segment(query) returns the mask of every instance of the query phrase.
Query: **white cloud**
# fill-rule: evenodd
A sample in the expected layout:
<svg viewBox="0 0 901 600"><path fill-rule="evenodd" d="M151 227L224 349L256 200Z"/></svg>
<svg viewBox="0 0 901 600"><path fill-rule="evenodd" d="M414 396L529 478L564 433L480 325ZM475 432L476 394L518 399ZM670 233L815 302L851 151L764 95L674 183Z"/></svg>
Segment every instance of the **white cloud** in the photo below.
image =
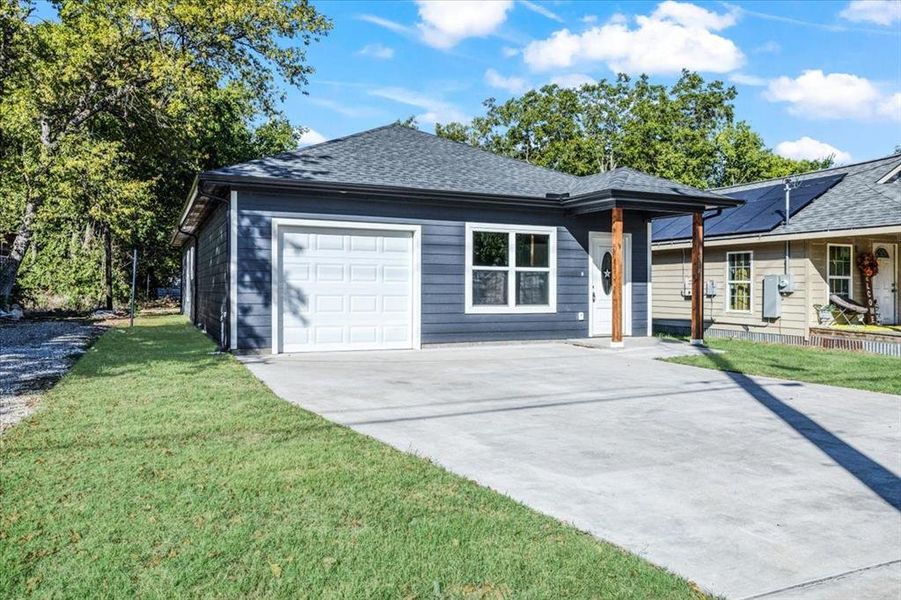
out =
<svg viewBox="0 0 901 600"><path fill-rule="evenodd" d="M776 154L788 158L798 160L819 160L832 156L837 163L847 163L851 161L851 155L827 143L805 136L804 136L794 141L785 141L778 144L775 148Z"/></svg>
<svg viewBox="0 0 901 600"><path fill-rule="evenodd" d="M367 22L374 24L394 32L402 34L410 34L413 30L407 26L392 20L369 14L362 14L357 16L358 19Z"/></svg>
<svg viewBox="0 0 901 600"><path fill-rule="evenodd" d="M507 77L502 76L494 69L488 69L485 73L484 77L487 84L493 88L502 89L514 94L520 93L524 91L529 87L525 79L513 76Z"/></svg>
<svg viewBox="0 0 901 600"><path fill-rule="evenodd" d="M889 26L896 22L901 21L901 2L898 0L852 0L845 9L840 12L840 16L845 19L854 22L866 22L884 26Z"/></svg>
<svg viewBox="0 0 901 600"><path fill-rule="evenodd" d="M784 76L771 80L764 95L770 102L783 102L788 104L790 113L811 118L832 119L852 118L857 119L870 119L887 118L893 120L901 120L901 92L891 95L885 94L868 79L847 73L833 73L825 74L820 70L807 70L795 79Z"/></svg>
<svg viewBox="0 0 901 600"><path fill-rule="evenodd" d="M483 2L474 0L447 1L443 0L417 0L421 21L417 26L426 44L441 49L450 49L466 37L483 37L492 33L506 20L507 14L513 5L512 0L500 0L492 2Z"/></svg>
<svg viewBox="0 0 901 600"><path fill-rule="evenodd" d="M564 88L578 88L586 84L590 84L596 82L593 78L585 74L579 73L571 73L553 77L551 80L552 83Z"/></svg>
<svg viewBox="0 0 901 600"><path fill-rule="evenodd" d="M598 18L596 15L584 15L580 20L584 23L589 24L593 24L597 22Z"/></svg>
<svg viewBox="0 0 901 600"><path fill-rule="evenodd" d="M536 2L528 0L519 0L519 3L529 10L552 20L562 23L565 21L561 17L546 7Z"/></svg>
<svg viewBox="0 0 901 600"><path fill-rule="evenodd" d="M732 41L713 32L726 28L735 23L737 12L716 13L692 4L673 2L669 0L660 4L650 16L635 16L636 27L630 28L628 20L622 15L616 14L602 26L595 26L581 33L572 33L567 29L559 30L546 39L532 42L524 49L524 61L535 70L550 70L570 67L576 64L602 62L615 72L659 74L679 73L683 68L698 71L720 73L732 71L742 66L746 57Z"/></svg>
<svg viewBox="0 0 901 600"><path fill-rule="evenodd" d="M379 59L387 60L393 58L395 53L394 49L383 45L379 43L373 43L365 46L357 53L361 55Z"/></svg>
<svg viewBox="0 0 901 600"><path fill-rule="evenodd" d="M352 118L358 118L384 116L382 112L370 107L357 104L351 106L325 98L314 97L309 99L309 103L327 108L344 116Z"/></svg>
<svg viewBox="0 0 901 600"><path fill-rule="evenodd" d="M327 138L315 130L307 127L300 138L298 146L302 147L317 144L325 142Z"/></svg>
<svg viewBox="0 0 901 600"><path fill-rule="evenodd" d="M398 87L384 87L368 91L370 95L387 99L402 104L419 108L426 111L416 116L417 121L423 124L446 123L452 121L466 121L470 120L461 110L451 103L416 91Z"/></svg>
<svg viewBox="0 0 901 600"><path fill-rule="evenodd" d="M767 80L761 77L743 73L735 73L729 76L730 81L741 85L754 86L763 86L767 85Z"/></svg>
<svg viewBox="0 0 901 600"><path fill-rule="evenodd" d="M507 46L504 46L501 51L503 56L506 58L510 58L515 56L521 53L519 49Z"/></svg>
<svg viewBox="0 0 901 600"><path fill-rule="evenodd" d="M756 47L753 50L754 53L775 54L781 52L781 45L777 42L773 41L769 41Z"/></svg>
<svg viewBox="0 0 901 600"><path fill-rule="evenodd" d="M730 27L736 23L738 13L734 8L725 13L716 13L693 4L667 0L659 5L650 18L657 20L668 20L686 27L699 27L706 30L717 31Z"/></svg>

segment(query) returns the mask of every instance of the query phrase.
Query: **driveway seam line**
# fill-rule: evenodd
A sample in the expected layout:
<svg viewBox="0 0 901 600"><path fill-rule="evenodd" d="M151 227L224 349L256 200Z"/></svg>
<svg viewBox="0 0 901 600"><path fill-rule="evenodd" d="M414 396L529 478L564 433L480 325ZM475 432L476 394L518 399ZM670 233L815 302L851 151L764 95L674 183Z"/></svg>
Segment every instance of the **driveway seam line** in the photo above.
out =
<svg viewBox="0 0 901 600"><path fill-rule="evenodd" d="M801 583L762 593L743 597L738 600L755 600L768 597L788 591L812 587L838 580L856 574L897 564L901 564L901 559L894 560L862 567L855 569L817 579L805 581Z"/></svg>

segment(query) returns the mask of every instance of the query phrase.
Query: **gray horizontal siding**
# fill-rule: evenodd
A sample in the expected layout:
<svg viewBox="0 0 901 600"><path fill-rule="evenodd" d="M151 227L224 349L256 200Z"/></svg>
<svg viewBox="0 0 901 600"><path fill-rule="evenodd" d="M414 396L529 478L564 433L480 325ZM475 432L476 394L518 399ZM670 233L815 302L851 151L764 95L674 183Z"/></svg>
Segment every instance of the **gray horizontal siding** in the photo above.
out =
<svg viewBox="0 0 901 600"><path fill-rule="evenodd" d="M588 324L588 231L609 231L609 217L605 215L566 217L561 212L421 206L350 199L328 199L292 194L277 194L254 191L238 191L238 347L242 349L268 349L271 345L271 217L278 216L314 219L383 222L416 224L422 226L421 283L421 335L423 343L577 338L586 336ZM557 312L552 314L464 314L465 246L465 222L489 222L557 226ZM633 234L633 280L641 279L641 285L633 285L633 335L644 335L646 328L646 285L646 227L641 215L627 213L626 231ZM578 321L578 312L585 312L585 320Z"/></svg>
<svg viewBox="0 0 901 600"><path fill-rule="evenodd" d="M195 323L210 335L217 342L222 343L222 324L227 317L227 305L228 247L227 242L228 208L221 204L209 216L198 232L196 258L197 262L196 299L196 316Z"/></svg>

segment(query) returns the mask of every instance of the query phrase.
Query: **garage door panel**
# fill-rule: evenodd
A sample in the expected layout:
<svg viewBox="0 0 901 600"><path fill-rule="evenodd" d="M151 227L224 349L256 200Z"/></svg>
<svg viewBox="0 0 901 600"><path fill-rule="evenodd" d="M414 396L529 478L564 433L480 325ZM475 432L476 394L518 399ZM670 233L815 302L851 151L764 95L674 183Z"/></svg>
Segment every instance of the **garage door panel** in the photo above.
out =
<svg viewBox="0 0 901 600"><path fill-rule="evenodd" d="M377 281L379 276L379 265L375 264L370 265L358 264L352 264L350 267L350 281L355 282L362 282L369 283Z"/></svg>
<svg viewBox="0 0 901 600"><path fill-rule="evenodd" d="M281 234L280 257L281 280L280 284L282 343L282 351L337 350L391 348L410 348L413 344L413 255L412 232L352 230L306 227L285 229Z"/></svg>

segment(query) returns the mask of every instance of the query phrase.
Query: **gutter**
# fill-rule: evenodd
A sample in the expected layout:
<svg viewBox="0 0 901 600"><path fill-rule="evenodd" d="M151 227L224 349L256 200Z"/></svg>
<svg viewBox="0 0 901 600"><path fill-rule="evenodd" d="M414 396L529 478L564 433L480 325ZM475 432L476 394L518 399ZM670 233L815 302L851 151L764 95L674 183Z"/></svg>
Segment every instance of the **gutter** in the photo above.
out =
<svg viewBox="0 0 901 600"><path fill-rule="evenodd" d="M791 240L801 240L831 237L851 237L864 235L901 234L901 224L895 225L838 229L829 229L806 232L782 234L770 234L766 232L748 236L719 237L709 240L705 239L705 246L723 246L744 243L764 243ZM665 250L685 248L690 247L690 241L683 239L652 242L652 250Z"/></svg>

